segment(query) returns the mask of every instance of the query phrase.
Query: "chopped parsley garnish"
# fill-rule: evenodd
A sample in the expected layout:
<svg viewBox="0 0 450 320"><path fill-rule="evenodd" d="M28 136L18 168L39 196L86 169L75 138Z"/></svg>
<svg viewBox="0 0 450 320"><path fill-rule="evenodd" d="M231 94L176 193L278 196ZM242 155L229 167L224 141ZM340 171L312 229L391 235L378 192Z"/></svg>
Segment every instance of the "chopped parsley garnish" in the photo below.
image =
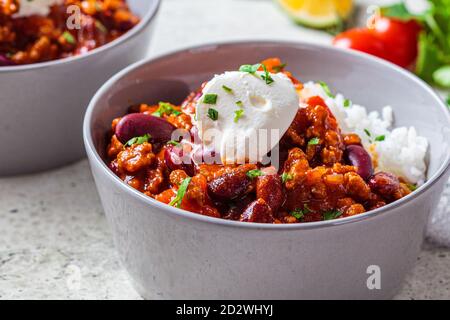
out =
<svg viewBox="0 0 450 320"><path fill-rule="evenodd" d="M286 183L288 181L293 179L293 176L291 174L287 173L284 173L281 175L282 183Z"/></svg>
<svg viewBox="0 0 450 320"><path fill-rule="evenodd" d="M332 98L334 98L334 96L331 92L330 88L329 87L325 82L321 81L318 82L323 89L327 95L328 96Z"/></svg>
<svg viewBox="0 0 450 320"><path fill-rule="evenodd" d="M307 214L311 212L311 210L306 203L305 205L304 203L304 208L302 209L298 208L291 212L290 215L294 217L298 220L300 220L305 216L303 215Z"/></svg>
<svg viewBox="0 0 450 320"><path fill-rule="evenodd" d="M150 138L151 140L151 136L150 134L146 134L142 136L135 137L129 140L124 146L131 146L135 144L137 144L139 145L149 141Z"/></svg>
<svg viewBox="0 0 450 320"><path fill-rule="evenodd" d="M171 206L175 206L178 208L182 207L181 206L181 204L186 192L192 178L190 177L186 177L180 185L176 196L169 204Z"/></svg>
<svg viewBox="0 0 450 320"><path fill-rule="evenodd" d="M381 136L377 136L375 139L375 141L376 141L380 142L385 140L386 136L384 135L379 135Z"/></svg>
<svg viewBox="0 0 450 320"><path fill-rule="evenodd" d="M323 216L324 220L332 220L337 218L341 216L342 214L343 213L337 210L331 210L323 213Z"/></svg>
<svg viewBox="0 0 450 320"><path fill-rule="evenodd" d="M320 143L320 139L317 137L312 138L310 141L309 139L308 145L318 145Z"/></svg>
<svg viewBox="0 0 450 320"><path fill-rule="evenodd" d="M345 108L346 107L350 107L352 103L349 99L345 99L343 104Z"/></svg>
<svg viewBox="0 0 450 320"><path fill-rule="evenodd" d="M255 169L253 170L251 170L246 173L247 176L251 179L253 179L260 176L264 175L264 174L261 170Z"/></svg>
<svg viewBox="0 0 450 320"><path fill-rule="evenodd" d="M233 90L230 88L224 85L222 87L225 91L229 93L233 93Z"/></svg>
<svg viewBox="0 0 450 320"><path fill-rule="evenodd" d="M208 116L211 120L215 121L218 120L219 113L216 109L210 108L208 110Z"/></svg>
<svg viewBox="0 0 450 320"><path fill-rule="evenodd" d="M250 73L251 74L255 74L261 66L261 64L256 64L252 65L242 65L239 69L239 71L244 72Z"/></svg>
<svg viewBox="0 0 450 320"><path fill-rule="evenodd" d="M238 109L240 110L236 110L234 113L234 121L236 124L243 115L244 115L244 109Z"/></svg>
<svg viewBox="0 0 450 320"><path fill-rule="evenodd" d="M407 184L407 187L412 191L414 191L418 189L418 186L413 184Z"/></svg>
<svg viewBox="0 0 450 320"><path fill-rule="evenodd" d="M242 107L243 106L243 102L241 101L237 101L236 104L237 106Z"/></svg>
<svg viewBox="0 0 450 320"><path fill-rule="evenodd" d="M240 110L237 110L233 113L235 113L234 120L234 122L237 123L239 119L243 116L244 112L244 110L242 109L238 109Z"/></svg>
<svg viewBox="0 0 450 320"><path fill-rule="evenodd" d="M174 108L170 103L164 102L159 102L159 106L157 110L153 113L152 114L153 116L160 117L165 114L168 115L169 115L173 114L177 116L181 114L181 112L175 109Z"/></svg>
<svg viewBox="0 0 450 320"><path fill-rule="evenodd" d="M206 94L204 97L203 102L206 104L212 104L212 105L216 104L218 96L217 94Z"/></svg>
<svg viewBox="0 0 450 320"><path fill-rule="evenodd" d="M75 44L76 43L76 39L75 38L70 32L66 31L64 31L63 35L62 33L63 38L67 41L67 43L71 44Z"/></svg>
<svg viewBox="0 0 450 320"><path fill-rule="evenodd" d="M371 134L369 130L368 129L364 129L365 134L369 137L371 137Z"/></svg>
<svg viewBox="0 0 450 320"><path fill-rule="evenodd" d="M293 211L289 214L294 217L298 220L302 219L304 215L304 213L302 209L297 209Z"/></svg>
<svg viewBox="0 0 450 320"><path fill-rule="evenodd" d="M264 72L263 76L262 74L261 77L264 81L265 79L266 84L269 85L274 82L273 78L271 76L265 65L262 65Z"/></svg>
<svg viewBox="0 0 450 320"><path fill-rule="evenodd" d="M180 145L180 142L173 140L171 140L166 143L174 146L176 146Z"/></svg>
<svg viewBox="0 0 450 320"><path fill-rule="evenodd" d="M275 73L282 72L287 65L288 64L285 63L281 64L282 65L272 67L272 69Z"/></svg>

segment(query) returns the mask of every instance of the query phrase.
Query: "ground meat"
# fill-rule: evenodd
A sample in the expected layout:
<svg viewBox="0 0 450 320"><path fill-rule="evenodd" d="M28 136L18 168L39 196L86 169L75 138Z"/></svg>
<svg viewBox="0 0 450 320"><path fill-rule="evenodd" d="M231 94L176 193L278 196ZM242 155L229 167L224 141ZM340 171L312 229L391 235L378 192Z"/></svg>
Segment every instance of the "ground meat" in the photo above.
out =
<svg viewBox="0 0 450 320"><path fill-rule="evenodd" d="M150 166L155 160L155 156L152 151L152 145L149 143L144 143L142 144L136 144L129 147L120 152L117 157L118 161L118 170L123 172L132 174L137 172L145 168Z"/></svg>

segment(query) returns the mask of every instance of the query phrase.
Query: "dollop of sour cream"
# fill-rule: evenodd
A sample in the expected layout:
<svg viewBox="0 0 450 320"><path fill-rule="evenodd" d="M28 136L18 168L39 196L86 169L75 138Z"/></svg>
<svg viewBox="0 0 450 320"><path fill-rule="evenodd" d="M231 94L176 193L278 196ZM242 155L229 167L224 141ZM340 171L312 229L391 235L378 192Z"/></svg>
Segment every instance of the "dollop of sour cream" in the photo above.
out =
<svg viewBox="0 0 450 320"><path fill-rule="evenodd" d="M291 80L284 73L269 74L272 81L268 82L264 79L268 76L263 72L250 73L237 71L231 71L216 76L206 84L202 92L202 96L197 103L195 122L204 145L208 149L212 149L220 154L221 161L225 164L235 164L263 162L263 158L275 147L294 119L299 107L299 96Z"/></svg>
<svg viewBox="0 0 450 320"><path fill-rule="evenodd" d="M19 12L14 15L14 17L25 17L35 15L43 16L47 16L50 12L50 8L54 5L63 4L65 0L20 0L20 8Z"/></svg>

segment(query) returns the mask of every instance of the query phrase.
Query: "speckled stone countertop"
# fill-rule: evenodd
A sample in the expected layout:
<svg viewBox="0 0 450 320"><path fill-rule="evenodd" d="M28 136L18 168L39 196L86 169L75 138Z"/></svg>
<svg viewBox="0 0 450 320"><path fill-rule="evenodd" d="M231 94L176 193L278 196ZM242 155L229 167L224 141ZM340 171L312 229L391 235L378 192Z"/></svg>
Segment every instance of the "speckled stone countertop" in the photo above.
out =
<svg viewBox="0 0 450 320"><path fill-rule="evenodd" d="M120 264L86 160L83 160L70 166L39 174L12 178L0 178L0 299L141 299L130 283L126 272ZM312 41L326 43L329 39L325 34L296 27L278 11L273 8L271 1L243 0L164 0L150 52L150 56L179 48L211 41L237 39L275 39ZM450 299L450 250L425 243L414 270L410 273L396 299ZM247 21L243 29L242 21ZM206 14L214 11L215 15Z"/></svg>

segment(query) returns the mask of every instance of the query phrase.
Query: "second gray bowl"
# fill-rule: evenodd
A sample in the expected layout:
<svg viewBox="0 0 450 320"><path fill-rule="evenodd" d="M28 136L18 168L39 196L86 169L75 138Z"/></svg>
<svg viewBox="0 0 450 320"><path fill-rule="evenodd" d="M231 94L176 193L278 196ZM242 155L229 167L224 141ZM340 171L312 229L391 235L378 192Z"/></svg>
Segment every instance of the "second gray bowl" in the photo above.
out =
<svg viewBox="0 0 450 320"><path fill-rule="evenodd" d="M43 63L22 66L0 67L0 93L1 97L0 112L0 176L22 174L45 170L70 163L85 156L82 140L82 120L89 100L100 86L115 73L127 66L145 57L147 50L160 0L128 0L131 10L141 18L141 22L125 35L106 45L80 56Z"/></svg>

